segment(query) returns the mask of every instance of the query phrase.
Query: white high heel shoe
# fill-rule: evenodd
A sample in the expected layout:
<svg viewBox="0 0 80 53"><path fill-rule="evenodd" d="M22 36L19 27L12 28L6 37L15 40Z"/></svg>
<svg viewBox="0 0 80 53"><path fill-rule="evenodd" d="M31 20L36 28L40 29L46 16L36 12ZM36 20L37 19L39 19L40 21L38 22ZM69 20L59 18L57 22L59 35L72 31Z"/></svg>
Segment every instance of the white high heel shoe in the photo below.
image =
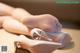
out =
<svg viewBox="0 0 80 53"><path fill-rule="evenodd" d="M40 29L36 28L34 28L33 30L32 28L31 35L33 39L42 40L52 41L55 42L61 43L63 44L59 47L62 48L66 46L66 45L70 43L72 39L71 38L69 34L65 32L61 32L53 33L48 33L47 31L47 33L44 31Z"/></svg>
<svg viewBox="0 0 80 53"><path fill-rule="evenodd" d="M52 39L50 39L46 33L42 30L37 28L35 28L31 30L31 35L33 39L41 40L45 40L52 41Z"/></svg>
<svg viewBox="0 0 80 53"><path fill-rule="evenodd" d="M46 41L34 40L28 38L23 35L21 35L17 37L17 42L18 42L20 43L16 46L18 46L24 49L28 49L28 50L32 52L30 53L50 53L58 48L61 44L62 43L50 42Z"/></svg>

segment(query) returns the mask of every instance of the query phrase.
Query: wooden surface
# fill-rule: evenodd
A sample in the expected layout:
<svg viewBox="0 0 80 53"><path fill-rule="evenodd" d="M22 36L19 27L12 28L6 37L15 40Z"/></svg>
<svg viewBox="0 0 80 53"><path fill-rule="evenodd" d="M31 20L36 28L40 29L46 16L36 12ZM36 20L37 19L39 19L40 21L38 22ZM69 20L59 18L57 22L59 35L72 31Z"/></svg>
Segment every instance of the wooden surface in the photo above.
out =
<svg viewBox="0 0 80 53"><path fill-rule="evenodd" d="M16 53L30 53L29 51L21 49L17 49L17 51L14 43L16 35L9 33L2 29L0 29L0 46L3 45L3 46L7 46L7 52L4 53L14 53L15 53L16 50ZM73 40L73 43L72 43L65 48L63 49L57 50L54 52L51 53L80 53L80 30L78 29L79 30L75 29L70 29L64 28L63 31L68 32L71 36ZM2 53L4 52L0 52L1 53Z"/></svg>

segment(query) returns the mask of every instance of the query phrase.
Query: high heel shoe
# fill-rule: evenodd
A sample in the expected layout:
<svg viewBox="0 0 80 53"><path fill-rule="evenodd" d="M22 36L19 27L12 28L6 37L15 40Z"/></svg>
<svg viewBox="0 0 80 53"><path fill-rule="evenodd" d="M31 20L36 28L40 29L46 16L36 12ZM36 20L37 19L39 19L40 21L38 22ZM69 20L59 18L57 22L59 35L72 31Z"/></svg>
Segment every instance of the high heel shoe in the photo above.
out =
<svg viewBox="0 0 80 53"><path fill-rule="evenodd" d="M57 42L63 44L58 48L62 48L69 44L71 41L72 40L69 34L65 32L60 32L52 33L46 32L40 29L36 28L34 28L33 30L32 28L31 35L33 39L41 40L45 40L53 42Z"/></svg>

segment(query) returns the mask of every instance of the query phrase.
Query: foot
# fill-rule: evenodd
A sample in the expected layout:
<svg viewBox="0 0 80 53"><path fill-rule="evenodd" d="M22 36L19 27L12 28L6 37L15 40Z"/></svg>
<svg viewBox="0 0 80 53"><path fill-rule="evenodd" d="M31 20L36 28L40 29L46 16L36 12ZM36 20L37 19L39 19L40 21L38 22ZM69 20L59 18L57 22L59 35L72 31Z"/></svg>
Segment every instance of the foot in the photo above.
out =
<svg viewBox="0 0 80 53"><path fill-rule="evenodd" d="M18 44L17 47L25 49L27 49L33 53L50 53L55 50L60 46L61 46L61 43L51 42L45 41L35 40L29 39L26 37L22 35L20 36L18 36L17 39ZM45 49L44 50L44 48L45 48Z"/></svg>

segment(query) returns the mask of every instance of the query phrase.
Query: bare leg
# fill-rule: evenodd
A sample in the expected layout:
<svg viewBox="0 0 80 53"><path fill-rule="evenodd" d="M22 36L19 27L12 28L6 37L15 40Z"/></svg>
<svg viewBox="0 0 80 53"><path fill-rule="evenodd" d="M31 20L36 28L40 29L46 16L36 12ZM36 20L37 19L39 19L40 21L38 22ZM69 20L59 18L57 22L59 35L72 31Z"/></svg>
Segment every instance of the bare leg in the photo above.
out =
<svg viewBox="0 0 80 53"><path fill-rule="evenodd" d="M30 50L32 53L50 53L58 48L61 44L60 43L52 42L45 41L33 40L29 39L22 35L17 37L17 41L18 41L21 47L21 48ZM18 46L18 45L17 44L17 46ZM44 48L45 48L45 49L44 50Z"/></svg>
<svg viewBox="0 0 80 53"><path fill-rule="evenodd" d="M28 17L32 16L29 12L22 8L15 8L11 14L12 17L22 22L22 24L24 20L30 18Z"/></svg>
<svg viewBox="0 0 80 53"><path fill-rule="evenodd" d="M62 28L62 26L59 22L57 18L49 14L44 14L42 15L37 15L33 16L28 19L26 18L23 23L27 26L30 27L35 28L39 28L47 32L60 32Z"/></svg>
<svg viewBox="0 0 80 53"><path fill-rule="evenodd" d="M9 14L14 17L11 17L16 19L20 21L23 23L27 26L29 25L30 28L32 26L34 29L36 27L40 28L41 29L45 31L49 31L50 32L52 31L52 32L56 32L61 30L61 24L59 22L57 18L49 14L37 15L34 16L30 14L29 12L24 9L21 8L15 8L10 6L2 3L0 3L0 6L2 6L2 7L0 7L1 10L2 12L0 12L5 15L5 14ZM36 22L36 23L33 23L33 22ZM38 22L38 23L37 22ZM43 23L43 24L42 24Z"/></svg>
<svg viewBox="0 0 80 53"><path fill-rule="evenodd" d="M6 19L10 18L10 16L0 16L0 28L1 28L4 21Z"/></svg>
<svg viewBox="0 0 80 53"><path fill-rule="evenodd" d="M20 21L23 21L23 19L27 18L27 17L32 15L27 11L25 9L19 8L15 8L6 4L2 3L0 3L0 15L4 15L2 16L8 15L9 17L9 15L14 17L12 18L14 18Z"/></svg>
<svg viewBox="0 0 80 53"><path fill-rule="evenodd" d="M0 15L10 15L14 9L14 8L6 4L0 2Z"/></svg>
<svg viewBox="0 0 80 53"><path fill-rule="evenodd" d="M10 18L4 20L3 24L3 28L9 32L20 34L28 35L29 34L29 30L25 25L14 19L10 17Z"/></svg>

